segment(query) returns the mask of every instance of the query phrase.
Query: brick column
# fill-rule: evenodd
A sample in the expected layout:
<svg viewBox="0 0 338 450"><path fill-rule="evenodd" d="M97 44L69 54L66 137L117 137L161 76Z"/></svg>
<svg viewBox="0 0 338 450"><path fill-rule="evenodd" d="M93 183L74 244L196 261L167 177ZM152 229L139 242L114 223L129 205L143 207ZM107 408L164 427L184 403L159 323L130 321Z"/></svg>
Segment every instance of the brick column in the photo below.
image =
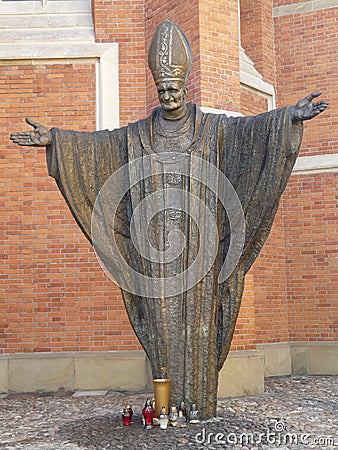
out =
<svg viewBox="0 0 338 450"><path fill-rule="evenodd" d="M239 43L238 20L238 5L237 0L222 1L218 0L211 2L207 0L185 0L178 2L174 0L146 0L145 4L146 22L146 47L149 48L151 38L156 28L166 17L176 23L186 34L192 47L193 59L193 65L188 85L189 91L189 100L203 106L224 109L239 110L240 99L239 70ZM149 83L148 93L151 100L149 110L157 104L156 96L150 72L148 72L147 83Z"/></svg>
<svg viewBox="0 0 338 450"><path fill-rule="evenodd" d="M199 50L199 23L198 0L183 0L179 2L176 0L145 0L145 22L146 44L147 53L150 46L151 40L156 29L163 20L168 19L172 21L181 28L188 38L192 48L193 60L193 64L188 83L188 100L196 103L200 103L200 75L199 63L200 59ZM148 114L156 106L158 106L157 94L150 70L148 68L147 73L147 102Z"/></svg>
<svg viewBox="0 0 338 450"><path fill-rule="evenodd" d="M146 78L145 76L146 64L144 34L144 0L132 0L130 1L120 0L112 2L107 2L103 0L92 0L92 9L96 42L117 42L119 45L119 70L120 104L120 120L122 125L138 120L145 116L146 112Z"/></svg>
<svg viewBox="0 0 338 450"><path fill-rule="evenodd" d="M275 85L275 63L274 44L273 21L273 0L240 0L241 34L241 43L248 56L253 60L255 67L263 77L266 82Z"/></svg>
<svg viewBox="0 0 338 450"><path fill-rule="evenodd" d="M201 105L215 108L239 111L240 103L239 60L239 37L238 14L238 4L237 0L216 0L212 1L206 0L200 0L199 5L200 29L199 37L200 45L200 68L201 90Z"/></svg>

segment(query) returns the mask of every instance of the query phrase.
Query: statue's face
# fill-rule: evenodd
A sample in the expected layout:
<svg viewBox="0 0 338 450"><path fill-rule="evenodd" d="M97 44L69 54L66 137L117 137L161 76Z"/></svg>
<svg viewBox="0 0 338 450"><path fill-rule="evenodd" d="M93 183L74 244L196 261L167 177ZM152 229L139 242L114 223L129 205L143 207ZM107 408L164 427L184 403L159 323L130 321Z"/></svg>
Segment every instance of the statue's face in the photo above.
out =
<svg viewBox="0 0 338 450"><path fill-rule="evenodd" d="M162 109L169 112L174 111L181 108L184 104L187 92L186 88L182 82L172 81L168 81L166 82L162 82L157 85L158 96Z"/></svg>

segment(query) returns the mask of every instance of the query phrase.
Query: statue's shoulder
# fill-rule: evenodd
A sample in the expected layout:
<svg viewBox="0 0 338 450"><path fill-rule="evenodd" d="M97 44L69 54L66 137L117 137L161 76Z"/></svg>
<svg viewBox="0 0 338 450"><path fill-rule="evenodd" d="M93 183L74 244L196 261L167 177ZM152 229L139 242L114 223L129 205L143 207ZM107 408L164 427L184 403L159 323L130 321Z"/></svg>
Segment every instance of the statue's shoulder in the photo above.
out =
<svg viewBox="0 0 338 450"><path fill-rule="evenodd" d="M229 118L227 111L210 107L201 107L200 110L202 108L202 112L203 114L208 116L209 117L213 120L219 120L220 118L225 119L225 120Z"/></svg>
<svg viewBox="0 0 338 450"><path fill-rule="evenodd" d="M195 104L191 104L194 110L196 123L209 128L212 127L219 127L220 124L226 124L228 120L228 117L224 114L216 113L211 110L212 109L206 108L202 108Z"/></svg>
<svg viewBox="0 0 338 450"><path fill-rule="evenodd" d="M122 126L124 127L116 128L115 128L111 130L104 130L102 131L107 132L111 135L118 137L120 137L126 134L126 133L128 126Z"/></svg>
<svg viewBox="0 0 338 450"><path fill-rule="evenodd" d="M134 122L129 123L127 126L129 132L137 132L141 129L144 129L149 128L158 115L160 108L156 107L151 113L150 115L144 118Z"/></svg>

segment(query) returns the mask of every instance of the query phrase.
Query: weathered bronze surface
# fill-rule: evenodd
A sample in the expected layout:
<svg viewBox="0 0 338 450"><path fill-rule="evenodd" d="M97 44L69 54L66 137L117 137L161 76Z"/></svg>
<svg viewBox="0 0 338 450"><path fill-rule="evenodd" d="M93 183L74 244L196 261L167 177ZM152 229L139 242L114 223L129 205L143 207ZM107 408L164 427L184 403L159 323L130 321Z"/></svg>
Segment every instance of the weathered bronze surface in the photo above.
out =
<svg viewBox="0 0 338 450"><path fill-rule="evenodd" d="M154 378L161 378L161 367L167 367L171 385L170 404L177 404L184 399L187 404L195 403L202 420L216 415L218 374L227 356L234 331L242 297L245 275L257 257L270 231L282 195L296 159L302 135L302 121L310 119L326 109L327 102L311 102L320 92L312 93L293 107L279 109L253 117L228 118L223 115L205 114L195 105L186 102L186 82L191 64L191 51L187 39L177 26L166 19L156 31L150 48L149 63L157 88L161 107L154 110L150 117L117 130L81 133L53 128L49 131L31 120L26 121L34 127L33 131L12 133L11 139L20 145L47 146L48 173L54 177L74 217L108 269L120 283L125 304L132 326L150 360ZM218 277L231 245L231 231L229 213L211 187L214 174L202 173L209 163L228 179L238 196L245 221L243 248L229 277L219 283ZM128 187L115 215L111 218L109 196L99 195L106 181L128 163L128 170L124 172L124 182ZM141 257L132 238L132 218L138 205L151 195L151 206L158 212L150 217L147 203L137 213L147 218L147 229L138 228L137 239L144 234L148 243ZM185 274L174 287L162 281L185 271L187 275L200 248L204 249L197 269L204 275L191 287ZM149 280L135 278L119 267L113 240L129 267ZM210 247L216 250L211 266L204 266ZM183 250L167 261L162 255L176 248ZM92 229L94 202L101 205ZM171 192L177 193L173 203L167 195ZM159 259L150 257L152 252L160 254ZM153 156L149 167L144 161ZM201 203L206 205L211 215L202 207ZM148 173L156 167L153 176ZM209 217L216 225L212 228Z"/></svg>

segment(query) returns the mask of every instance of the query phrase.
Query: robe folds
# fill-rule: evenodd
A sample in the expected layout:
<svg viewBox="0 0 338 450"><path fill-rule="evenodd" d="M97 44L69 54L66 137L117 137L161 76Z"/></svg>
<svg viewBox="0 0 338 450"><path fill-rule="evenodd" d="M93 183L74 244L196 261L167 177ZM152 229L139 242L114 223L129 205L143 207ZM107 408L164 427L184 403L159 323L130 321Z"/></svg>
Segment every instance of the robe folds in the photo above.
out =
<svg viewBox="0 0 338 450"><path fill-rule="evenodd" d="M161 368L166 366L171 383L170 402L177 405L183 399L188 403L195 402L203 420L216 414L218 374L228 354L241 302L245 275L257 257L270 232L280 198L285 188L296 159L302 136L302 123L292 124L290 108L279 109L252 117L229 118L224 115L205 114L197 106L189 104L192 116L191 145L183 156L187 168L183 174L179 174L180 158L171 166L157 154L154 145L154 130L160 109L156 108L150 117L116 130L85 133L52 129L52 143L47 149L47 161L50 175L54 177L75 219L88 239L92 243L92 216L94 205L102 188L120 168L129 165L123 181L131 188L126 190L113 218L109 217L109 195L102 198L98 224L100 238L96 250L107 269L121 278L122 295L131 324L149 358L154 379L161 377ZM203 183L198 180L199 159L216 167L229 181L237 194L245 219L243 248L233 271L227 279L219 283L218 276L229 249L231 235L227 211L208 187L208 174L204 174ZM194 286L187 286L183 276L181 293L164 289L152 297L152 286L138 286L142 291L128 289L129 275L119 267L114 246L110 244L112 235L126 263L135 271L147 277L161 279L173 276L191 267L200 247L205 249L217 243L216 253L212 264ZM153 205L158 203L157 214L147 217L147 229L143 233L153 249L164 252L170 250L171 232L178 232L183 236L182 252L164 264L140 254L131 238L131 225L133 213L141 203L145 217L149 206L143 202L149 195ZM143 161L148 155L155 155L166 169L149 177L149 168ZM181 194L174 205L168 203L164 192L175 187ZM208 207L217 229L209 227L204 205Z"/></svg>

